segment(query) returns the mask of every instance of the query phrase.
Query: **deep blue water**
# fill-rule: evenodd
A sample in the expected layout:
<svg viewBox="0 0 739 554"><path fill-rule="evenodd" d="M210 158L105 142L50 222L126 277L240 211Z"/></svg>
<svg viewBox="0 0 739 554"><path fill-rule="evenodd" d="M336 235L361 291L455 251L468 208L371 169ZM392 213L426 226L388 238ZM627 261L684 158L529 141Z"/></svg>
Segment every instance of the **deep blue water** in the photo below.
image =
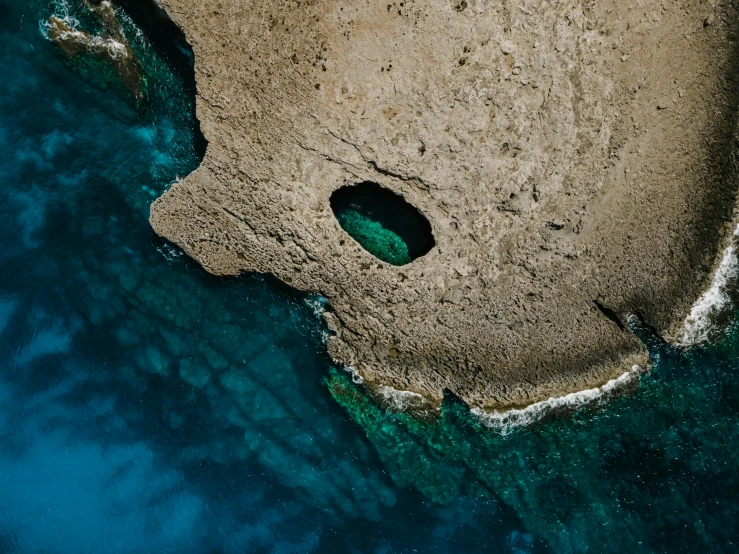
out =
<svg viewBox="0 0 739 554"><path fill-rule="evenodd" d="M65 7L42 0L0 0L0 353L0 553L455 552L737 552L739 530L739 327L730 324L711 346L679 352L641 330L656 363L637 388L596 408L583 408L504 435L485 427L452 397L444 402L439 420L421 421L381 409L327 359L313 299L259 276L218 280L152 234L147 221L149 203L174 181L195 169L201 156L186 67L152 47L126 23L147 77L146 98L139 106L105 65L91 58L69 62L43 34L42 21ZM81 0L66 5L86 25Z"/></svg>
<svg viewBox="0 0 739 554"><path fill-rule="evenodd" d="M322 325L304 297L259 276L223 280L208 275L153 234L147 220L149 203L177 178L186 175L199 164L191 99L178 73L128 25L147 74L148 99L138 106L106 67L92 58L70 62L44 35L41 22L65 9L42 0L0 0L0 337L0 553L174 552L531 552L536 541L496 499L461 496L448 504L433 503L412 487L395 484L364 432L332 398L325 382L331 368L322 341ZM82 4L76 0L66 8L84 20Z"/></svg>

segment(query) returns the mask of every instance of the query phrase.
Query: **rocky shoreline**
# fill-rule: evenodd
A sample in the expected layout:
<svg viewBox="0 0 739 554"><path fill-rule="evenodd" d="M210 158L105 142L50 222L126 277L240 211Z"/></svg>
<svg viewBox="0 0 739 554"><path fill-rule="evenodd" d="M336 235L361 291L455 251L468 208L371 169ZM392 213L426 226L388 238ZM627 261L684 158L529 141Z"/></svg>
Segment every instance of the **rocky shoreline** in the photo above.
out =
<svg viewBox="0 0 739 554"><path fill-rule="evenodd" d="M678 1L665 4L609 0L597 3L528 1L472 2L415 1L386 4L280 2L246 6L237 0L203 3L192 0L160 0L160 4L185 34L195 53L197 114L209 146L201 167L151 205L151 226L215 274L270 273L297 289L318 292L328 298L329 352L338 363L354 367L371 391L387 387L414 392L437 404L447 389L471 406L486 409L520 405L601 385L646 360L646 350L622 323L633 313L667 339L675 339L692 305L707 285L734 228L736 191L737 15L729 2ZM373 257L343 231L328 205L332 193L340 187L361 182L374 182L402 196L430 221L435 248L406 266L392 266Z"/></svg>

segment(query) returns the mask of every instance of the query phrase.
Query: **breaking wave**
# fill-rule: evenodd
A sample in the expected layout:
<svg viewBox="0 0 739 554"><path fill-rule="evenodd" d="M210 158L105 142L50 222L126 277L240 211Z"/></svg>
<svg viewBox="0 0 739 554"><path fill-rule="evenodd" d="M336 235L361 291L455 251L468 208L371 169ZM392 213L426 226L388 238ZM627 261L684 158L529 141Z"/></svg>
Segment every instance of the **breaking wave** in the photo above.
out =
<svg viewBox="0 0 739 554"><path fill-rule="evenodd" d="M406 411L410 409L419 408L426 404L425 398L420 394L410 391L396 389L391 386L383 386L378 389L379 395L389 409L396 411Z"/></svg>
<svg viewBox="0 0 739 554"><path fill-rule="evenodd" d="M314 294L304 299L304 303L308 306L316 317L320 318L327 308L328 304L328 299L318 294Z"/></svg>
<svg viewBox="0 0 739 554"><path fill-rule="evenodd" d="M568 414L584 407L597 405L605 402L615 394L630 385L636 384L640 375L645 369L635 364L631 369L615 379L609 381L601 387L584 390L538 402L521 409L513 409L505 411L487 412L479 408L472 408L471 412L486 426L496 430L503 435L507 435L517 427L528 426L547 417Z"/></svg>
<svg viewBox="0 0 739 554"><path fill-rule="evenodd" d="M684 323L682 338L678 344L685 346L691 346L707 342L716 323L720 318L732 310L732 304L730 294L732 290L737 288L739 273L739 260L736 249L739 232L739 227L737 227L726 250L714 277L711 285L700 297L693 306Z"/></svg>

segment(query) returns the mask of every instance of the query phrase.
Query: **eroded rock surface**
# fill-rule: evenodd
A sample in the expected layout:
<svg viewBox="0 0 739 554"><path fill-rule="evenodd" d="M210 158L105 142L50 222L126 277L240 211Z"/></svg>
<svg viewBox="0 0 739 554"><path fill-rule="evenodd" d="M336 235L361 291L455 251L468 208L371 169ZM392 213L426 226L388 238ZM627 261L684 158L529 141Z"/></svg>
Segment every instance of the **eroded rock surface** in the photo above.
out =
<svg viewBox="0 0 739 554"><path fill-rule="evenodd" d="M400 3L317 1L159 0L192 44L196 59L197 113L210 147L200 168L152 204L151 221L156 232L179 245L213 274L235 275L248 270L269 273L300 289L320 292L329 299L330 353L338 362L355 367L372 389L388 385L439 400L446 387L473 406L487 408L520 404L602 383L645 357L642 345L617 323L635 311L667 337L674 333L706 282L732 222L736 186L733 157L736 105L735 13L729 1L563 0L413 0ZM431 221L436 247L407 266L395 267L374 258L342 231L329 206L330 194L344 184L373 181L402 195Z"/></svg>

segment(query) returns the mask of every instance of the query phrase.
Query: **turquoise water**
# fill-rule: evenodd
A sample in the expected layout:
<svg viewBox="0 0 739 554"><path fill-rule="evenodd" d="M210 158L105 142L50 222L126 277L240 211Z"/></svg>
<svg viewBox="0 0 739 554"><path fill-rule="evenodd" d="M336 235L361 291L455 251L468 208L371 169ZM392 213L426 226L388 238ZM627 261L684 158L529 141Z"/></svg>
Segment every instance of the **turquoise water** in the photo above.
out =
<svg viewBox="0 0 739 554"><path fill-rule="evenodd" d="M331 387L335 397L367 432L394 480L414 487L437 502L446 502L461 495L492 494L518 513L528 531L545 540L554 552L736 552L739 479L739 384L737 380L739 332L734 328L713 348L698 348L685 355L656 340L650 341L655 370L641 377L638 389L608 403L546 419L528 428L515 428L505 435L487 430L467 409L450 398L444 403L442 419L432 424L419 423L402 413L389 417L358 394L344 375L334 371Z"/></svg>
<svg viewBox="0 0 739 554"><path fill-rule="evenodd" d="M406 201L403 197L376 183L369 181L342 187L333 192L330 199L331 208L343 230L374 256L393 265L402 266L426 254L434 247L435 243L430 223L420 211Z"/></svg>
<svg viewBox="0 0 739 554"><path fill-rule="evenodd" d="M400 266L407 264L412 261L406 244L400 236L385 227L379 222L372 219L357 209L347 209L336 216L342 228L369 252L378 258L393 265Z"/></svg>
<svg viewBox="0 0 739 554"><path fill-rule="evenodd" d="M184 67L170 64L127 24L146 75L146 99L140 104L93 58L71 63L44 37L40 23L59 7L42 0L0 0L0 261L0 553L235 552L736 552L739 506L739 330L733 325L711 346L680 353L641 331L655 359L654 371L642 377L638 388L600 406L552 417L504 435L481 425L465 407L448 397L438 420L424 422L380 409L325 356L317 298L302 295L261 276L215 279L152 233L147 221L149 203L173 181L191 172L202 156ZM71 12L84 11L79 3L70 3Z"/></svg>

